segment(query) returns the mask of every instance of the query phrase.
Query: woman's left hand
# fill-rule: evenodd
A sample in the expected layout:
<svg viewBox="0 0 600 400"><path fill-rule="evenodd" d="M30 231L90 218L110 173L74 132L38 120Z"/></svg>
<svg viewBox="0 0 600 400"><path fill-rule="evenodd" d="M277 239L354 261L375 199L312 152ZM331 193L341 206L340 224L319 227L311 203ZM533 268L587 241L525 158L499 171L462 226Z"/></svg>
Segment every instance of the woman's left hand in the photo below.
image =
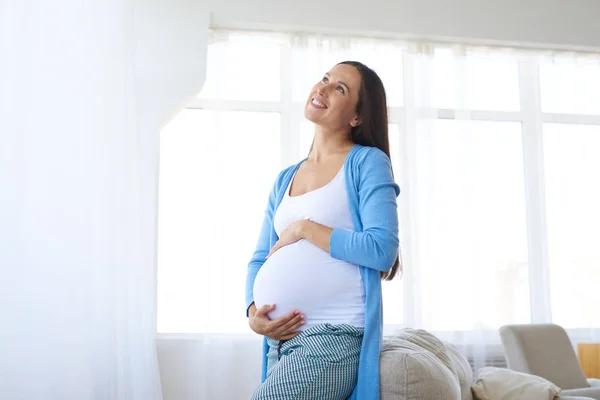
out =
<svg viewBox="0 0 600 400"><path fill-rule="evenodd" d="M266 257L267 259L280 248L285 246L296 242L303 238L302 234L302 230L303 224L305 224L307 220L300 220L293 223L286 228L281 234L281 235Z"/></svg>

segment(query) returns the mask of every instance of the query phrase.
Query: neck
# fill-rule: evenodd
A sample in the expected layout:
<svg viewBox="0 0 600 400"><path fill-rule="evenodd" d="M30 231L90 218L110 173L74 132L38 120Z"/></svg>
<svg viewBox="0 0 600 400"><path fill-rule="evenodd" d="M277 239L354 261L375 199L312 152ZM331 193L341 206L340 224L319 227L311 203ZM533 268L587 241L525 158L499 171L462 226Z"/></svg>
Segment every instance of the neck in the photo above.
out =
<svg viewBox="0 0 600 400"><path fill-rule="evenodd" d="M347 132L339 131L331 131L318 125L316 127L312 149L309 158L312 160L317 162L325 160L331 156L339 155L341 153L347 153L354 145Z"/></svg>

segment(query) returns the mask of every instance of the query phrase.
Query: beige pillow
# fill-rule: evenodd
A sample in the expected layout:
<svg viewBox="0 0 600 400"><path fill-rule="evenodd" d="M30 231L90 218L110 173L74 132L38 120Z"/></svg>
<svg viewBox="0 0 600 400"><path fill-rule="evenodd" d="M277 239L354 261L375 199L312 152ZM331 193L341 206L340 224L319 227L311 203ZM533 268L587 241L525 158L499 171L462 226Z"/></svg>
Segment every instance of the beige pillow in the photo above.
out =
<svg viewBox="0 0 600 400"><path fill-rule="evenodd" d="M380 358L380 400L461 400L461 393L458 379L452 368L453 364L447 354L442 342L434 336L423 330L404 329L391 336L384 337L383 351Z"/></svg>
<svg viewBox="0 0 600 400"><path fill-rule="evenodd" d="M541 400L552 400L558 397L561 389L546 379L532 375L513 371L508 369L489 367L484 367L479 372L479 376L476 382L472 386L472 390L479 400L518 400L522 399Z"/></svg>

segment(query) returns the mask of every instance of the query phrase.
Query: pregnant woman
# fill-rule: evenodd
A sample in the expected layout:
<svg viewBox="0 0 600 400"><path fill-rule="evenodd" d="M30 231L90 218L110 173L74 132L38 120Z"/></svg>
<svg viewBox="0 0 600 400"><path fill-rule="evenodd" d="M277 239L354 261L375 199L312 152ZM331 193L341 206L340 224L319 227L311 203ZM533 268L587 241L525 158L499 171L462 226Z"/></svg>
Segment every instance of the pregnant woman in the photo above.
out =
<svg viewBox="0 0 600 400"><path fill-rule="evenodd" d="M386 98L383 84L375 72L359 62L343 62L333 67L312 89L305 106L304 116L316 125L313 144L308 158L280 172L271 191L257 247L248 266L246 302L250 328L265 337L262 383L253 395L252 400L379 400L379 359L382 342L382 306L381 279L393 279L399 266L397 202L399 188L394 181L390 162Z"/></svg>

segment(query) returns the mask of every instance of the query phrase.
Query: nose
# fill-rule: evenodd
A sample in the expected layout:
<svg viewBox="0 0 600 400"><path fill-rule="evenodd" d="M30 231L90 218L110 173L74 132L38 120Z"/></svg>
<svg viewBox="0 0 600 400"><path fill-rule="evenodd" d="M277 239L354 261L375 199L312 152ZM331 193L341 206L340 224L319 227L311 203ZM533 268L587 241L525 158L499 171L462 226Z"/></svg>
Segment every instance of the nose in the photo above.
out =
<svg viewBox="0 0 600 400"><path fill-rule="evenodd" d="M329 91L329 84L321 84L317 89L317 93L319 96L326 97Z"/></svg>

